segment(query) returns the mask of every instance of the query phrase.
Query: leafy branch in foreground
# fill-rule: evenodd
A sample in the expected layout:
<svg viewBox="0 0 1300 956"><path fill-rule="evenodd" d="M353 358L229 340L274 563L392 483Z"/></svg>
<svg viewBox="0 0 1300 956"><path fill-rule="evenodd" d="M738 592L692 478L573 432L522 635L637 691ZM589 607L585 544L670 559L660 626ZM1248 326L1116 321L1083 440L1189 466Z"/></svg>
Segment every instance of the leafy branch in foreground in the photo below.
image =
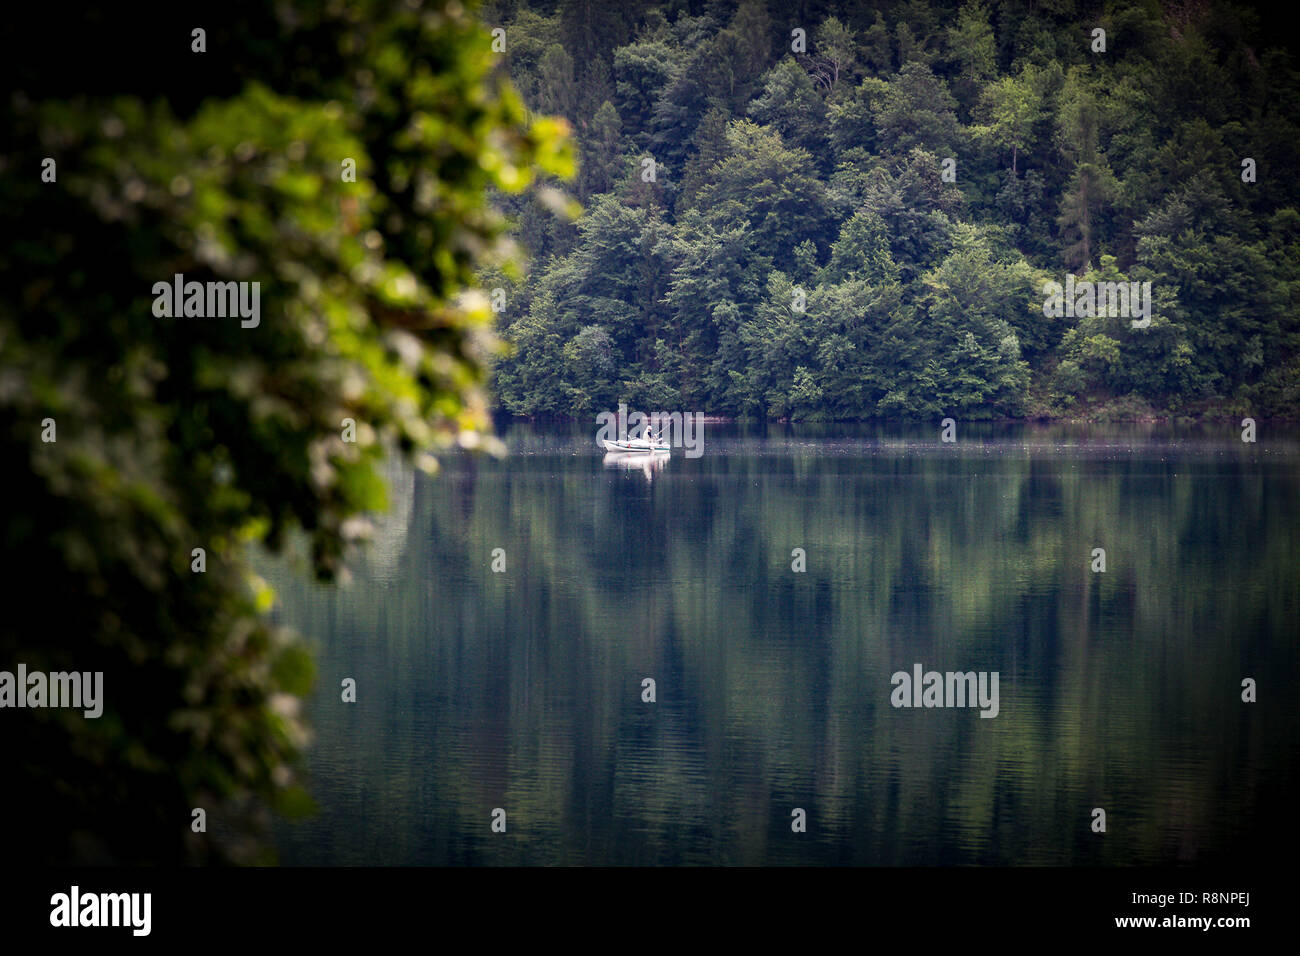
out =
<svg viewBox="0 0 1300 956"><path fill-rule="evenodd" d="M0 623L0 658L43 671L103 671L105 704L98 720L55 708L9 712L22 745L7 755L2 816L15 825L9 851L31 862L128 862L267 859L259 834L269 808L292 814L311 804L293 769L307 732L297 707L313 676L303 645L266 619L273 596L249 569L250 543L280 548L294 529L305 530L318 576L335 577L348 542L365 535L364 513L384 506L384 486L375 468L389 444L415 454L489 442L483 385L494 342L486 300L465 295L480 267L510 258L488 191L526 192L540 176L568 177L573 165L562 121L532 119L498 69L489 31L457 3L371 3L235 6L231 21L208 30L207 48L241 51L234 83L207 70L199 53L185 75L160 77L156 88L43 98L38 72L0 107L0 120L18 145L0 179L0 227L12 240L0 266L0 437L11 484L3 527L6 552L19 557L8 580L23 609ZM149 290L179 272L186 280L260 283L262 320L255 329L228 318L156 318ZM191 832L191 808L205 808L213 838ZM47 155L58 162L55 182L39 178ZM357 422L355 443L342 438L347 418ZM54 441L41 440L46 419L55 421Z"/></svg>

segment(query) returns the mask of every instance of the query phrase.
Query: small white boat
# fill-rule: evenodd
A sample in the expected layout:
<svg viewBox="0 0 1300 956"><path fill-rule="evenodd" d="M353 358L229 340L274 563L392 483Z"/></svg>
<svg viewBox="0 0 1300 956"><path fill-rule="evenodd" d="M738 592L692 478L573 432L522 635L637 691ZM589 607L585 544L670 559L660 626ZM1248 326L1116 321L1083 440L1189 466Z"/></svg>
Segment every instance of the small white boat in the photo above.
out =
<svg viewBox="0 0 1300 956"><path fill-rule="evenodd" d="M642 438L635 438L623 440L602 440L603 445L607 451L617 453L641 453L670 452L671 448L670 444L660 441L652 441Z"/></svg>

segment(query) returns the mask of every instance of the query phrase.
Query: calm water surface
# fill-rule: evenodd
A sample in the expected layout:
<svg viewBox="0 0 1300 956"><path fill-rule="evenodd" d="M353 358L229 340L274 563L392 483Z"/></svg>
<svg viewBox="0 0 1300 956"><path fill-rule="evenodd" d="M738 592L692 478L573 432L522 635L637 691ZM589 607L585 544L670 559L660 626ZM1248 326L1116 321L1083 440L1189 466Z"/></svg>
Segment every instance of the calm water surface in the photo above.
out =
<svg viewBox="0 0 1300 956"><path fill-rule="evenodd" d="M609 460L594 446L595 428L506 427L507 459L450 458L435 479L392 467L392 509L346 588L320 588L281 562L268 572L280 595L278 620L310 636L320 675L308 712L316 733L307 763L318 815L276 827L281 860L290 864L1131 864L1254 861L1276 850L1272 820L1295 783L1297 620L1300 615L1300 440L1265 430L1253 446L1228 429L961 427L957 445L940 445L936 429L707 426L703 457L648 464ZM892 708L890 675L919 663L928 671L998 671L1000 713L981 720L978 709ZM342 678L357 679L357 703L340 702ZM1241 702L1244 677L1258 681L1259 703ZM791 832L792 809L807 811L807 833ZM507 833L490 831L493 808L506 810ZM1107 811L1105 835L1090 830L1095 807ZM1091 572L1093 548L1105 548L1106 573ZM792 572L792 549L804 549L807 572ZM656 681L657 702L641 701L645 677ZM504 549L505 573L491 571L496 548Z"/></svg>

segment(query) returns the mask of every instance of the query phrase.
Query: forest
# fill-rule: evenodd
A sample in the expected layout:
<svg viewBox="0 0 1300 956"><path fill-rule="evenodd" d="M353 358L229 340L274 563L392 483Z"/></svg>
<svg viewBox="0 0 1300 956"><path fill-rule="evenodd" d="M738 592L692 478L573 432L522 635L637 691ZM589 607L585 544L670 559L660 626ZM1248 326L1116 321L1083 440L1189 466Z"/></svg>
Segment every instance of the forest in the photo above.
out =
<svg viewBox="0 0 1300 956"><path fill-rule="evenodd" d="M1127 420L1295 417L1300 407L1300 328L1294 307L1300 271L1300 197L1290 167L1300 96L1286 33L1249 7L1219 2L1085 4L1072 1L876 2L497 0L480 11L485 27L503 29L501 66L533 115L567 119L577 155L577 177L525 195L497 197L531 263L523 273L483 272L508 351L492 372L498 410L517 416L584 417L625 400L635 407L686 409L745 420L998 419ZM1045 309L1045 283L1065 284L1068 275L1083 283L1150 283L1150 315L1138 326L1122 315Z"/></svg>

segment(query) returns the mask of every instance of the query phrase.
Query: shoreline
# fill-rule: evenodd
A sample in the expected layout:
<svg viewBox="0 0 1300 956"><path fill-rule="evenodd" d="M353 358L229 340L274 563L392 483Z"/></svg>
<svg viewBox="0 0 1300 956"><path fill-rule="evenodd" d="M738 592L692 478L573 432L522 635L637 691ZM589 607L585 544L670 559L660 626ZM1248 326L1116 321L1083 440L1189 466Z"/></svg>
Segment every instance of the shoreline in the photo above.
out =
<svg viewBox="0 0 1300 956"><path fill-rule="evenodd" d="M1283 424L1300 424L1300 417L1236 414L1192 415L1170 413L1162 415L1136 416L1060 416L986 417L964 418L948 413L942 418L952 418L959 424L1042 425L1117 425L1121 424L1170 425L1229 425L1240 429L1243 418L1249 418L1258 423ZM769 419L741 416L702 415L694 420L707 425L895 425L917 426L935 423L931 418L891 418L799 419L779 418ZM571 424L586 423L594 416L557 414L519 415L497 411L492 413L494 419L513 422Z"/></svg>

